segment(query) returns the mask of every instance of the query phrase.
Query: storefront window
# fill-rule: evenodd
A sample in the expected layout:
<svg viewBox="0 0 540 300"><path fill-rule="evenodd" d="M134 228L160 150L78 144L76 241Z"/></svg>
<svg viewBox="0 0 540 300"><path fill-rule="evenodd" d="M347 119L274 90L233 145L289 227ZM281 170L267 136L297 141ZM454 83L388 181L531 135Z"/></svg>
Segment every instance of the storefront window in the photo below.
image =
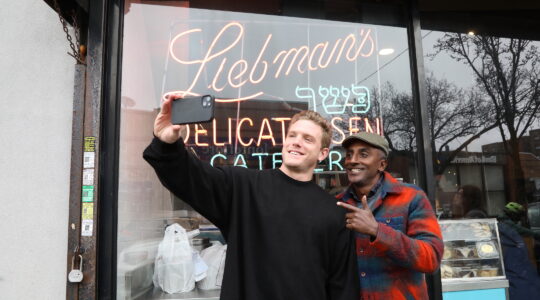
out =
<svg viewBox="0 0 540 300"><path fill-rule="evenodd" d="M539 145L540 135L540 56L538 49L540 42L532 40L482 35L474 32L460 33L429 31L425 30L422 35L425 55L427 94L435 176L437 184L437 210L440 217L453 219L472 218L499 218L499 223L510 222L524 230L519 232L527 245L531 262L536 268L538 253L534 245L540 233L537 210L540 199L540 149Z"/></svg>
<svg viewBox="0 0 540 300"><path fill-rule="evenodd" d="M356 132L369 131L385 135L391 144L390 172L402 181L415 183L418 177L415 159L414 124L400 119L402 113L413 114L406 28L380 25L189 8L189 2L179 1L156 2L148 1L126 1L124 21L122 76L122 96L118 212L118 248L117 299L159 299L163 293L152 284L153 266L159 242L163 239L164 227L176 222L188 230L201 229L200 249L210 240L222 240L215 228L180 199L173 196L162 186L151 168L142 158L142 152L152 139L152 127L162 99L166 94L181 92L187 95L214 94L217 100L214 122L190 125L185 142L200 159L215 166L228 165L257 169L276 168L280 166L281 145L290 119L296 112L308 109L316 111L329 120L334 128L330 156L317 167L315 181L331 194L337 194L347 186L343 163L343 150L340 145L344 138ZM206 292L203 297L217 297L218 292Z"/></svg>

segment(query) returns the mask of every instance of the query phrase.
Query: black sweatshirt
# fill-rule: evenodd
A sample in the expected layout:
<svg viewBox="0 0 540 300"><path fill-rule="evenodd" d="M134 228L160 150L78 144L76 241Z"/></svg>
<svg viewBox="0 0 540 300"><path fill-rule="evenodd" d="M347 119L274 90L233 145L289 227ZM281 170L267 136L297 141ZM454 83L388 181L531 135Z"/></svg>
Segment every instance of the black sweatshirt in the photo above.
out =
<svg viewBox="0 0 540 300"><path fill-rule="evenodd" d="M181 139L175 144L166 144L155 138L142 155L152 165L163 185L205 217L220 229L228 244L224 277L221 293L222 300L311 300L326 299L355 300L360 298L354 239L351 232L345 228L345 210L336 206L336 200L314 183L298 181L286 175L278 169L260 171L238 167L213 167L199 160L186 150Z"/></svg>

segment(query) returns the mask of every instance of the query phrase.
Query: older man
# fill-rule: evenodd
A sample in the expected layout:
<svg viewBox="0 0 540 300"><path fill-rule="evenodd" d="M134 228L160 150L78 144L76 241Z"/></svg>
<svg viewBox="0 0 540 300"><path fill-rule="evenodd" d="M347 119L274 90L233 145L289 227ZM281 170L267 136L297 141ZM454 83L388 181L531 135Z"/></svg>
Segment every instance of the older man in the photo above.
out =
<svg viewBox="0 0 540 300"><path fill-rule="evenodd" d="M383 137L372 133L362 132L345 139L342 144L346 151L345 166L350 185L346 191L338 196L338 205L346 208L350 211L346 214L346 227L356 232L357 261L360 277L362 299L428 299L424 273L431 273L438 269L442 257L443 245L440 228L431 205L425 194L416 186L399 182L385 171L388 163L389 145Z"/></svg>

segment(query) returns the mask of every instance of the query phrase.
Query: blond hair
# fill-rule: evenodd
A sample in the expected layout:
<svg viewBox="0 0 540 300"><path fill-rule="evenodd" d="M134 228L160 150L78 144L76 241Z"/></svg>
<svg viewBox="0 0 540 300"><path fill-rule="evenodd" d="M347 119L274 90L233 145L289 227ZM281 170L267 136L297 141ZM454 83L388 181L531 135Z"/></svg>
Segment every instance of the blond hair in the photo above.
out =
<svg viewBox="0 0 540 300"><path fill-rule="evenodd" d="M300 120L308 120L313 122L322 128L322 133L321 148L329 148L331 142L332 128L327 120L318 113L314 111L309 110L305 110L295 114L291 119L290 126L296 122Z"/></svg>

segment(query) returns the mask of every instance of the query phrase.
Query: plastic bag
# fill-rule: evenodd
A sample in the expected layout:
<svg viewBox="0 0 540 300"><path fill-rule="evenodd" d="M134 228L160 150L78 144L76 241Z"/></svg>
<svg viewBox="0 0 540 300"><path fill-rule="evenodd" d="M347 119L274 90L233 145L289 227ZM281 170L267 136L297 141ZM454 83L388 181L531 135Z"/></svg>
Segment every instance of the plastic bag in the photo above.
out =
<svg viewBox="0 0 540 300"><path fill-rule="evenodd" d="M209 290L220 289L222 284L225 262L227 245L223 245L217 241L215 244L210 247L205 249L201 252L201 256L208 266L207 274L206 278L198 282L197 283L197 287L202 290Z"/></svg>
<svg viewBox="0 0 540 300"><path fill-rule="evenodd" d="M153 280L155 286L160 288L167 293L175 293L188 292L194 289L195 285L194 273L193 252L189 242L186 230L179 225L175 223L166 228L163 241L159 243L158 252L155 261Z"/></svg>

